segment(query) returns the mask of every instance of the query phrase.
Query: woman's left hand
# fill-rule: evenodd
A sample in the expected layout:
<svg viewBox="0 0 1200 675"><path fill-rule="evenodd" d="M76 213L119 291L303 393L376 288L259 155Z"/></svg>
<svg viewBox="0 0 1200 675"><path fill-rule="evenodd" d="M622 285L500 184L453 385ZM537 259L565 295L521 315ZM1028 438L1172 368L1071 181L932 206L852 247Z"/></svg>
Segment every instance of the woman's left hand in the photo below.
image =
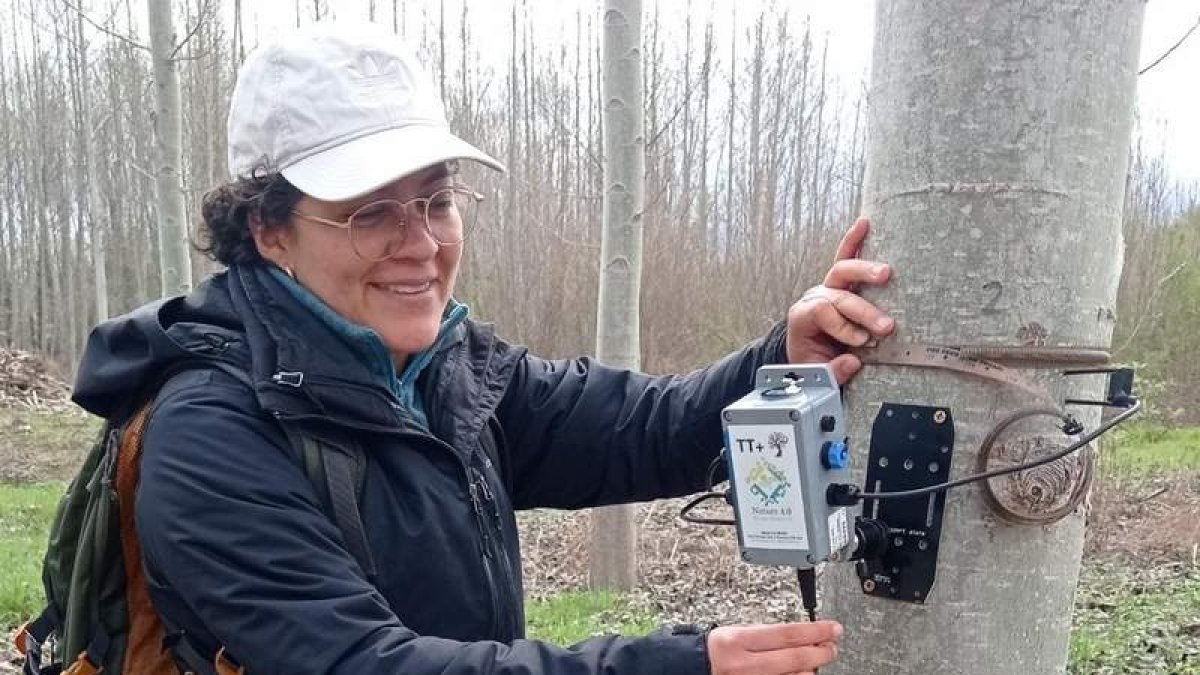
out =
<svg viewBox="0 0 1200 675"><path fill-rule="evenodd" d="M890 335L896 329L894 320L858 294L856 289L862 285L881 286L891 279L892 270L888 264L857 259L870 228L870 221L860 217L845 234L839 245L835 259L822 284L809 289L788 311L786 347L789 363L829 363L839 383L846 383L861 369L862 363L856 355L846 353L846 348L863 346L873 339Z"/></svg>

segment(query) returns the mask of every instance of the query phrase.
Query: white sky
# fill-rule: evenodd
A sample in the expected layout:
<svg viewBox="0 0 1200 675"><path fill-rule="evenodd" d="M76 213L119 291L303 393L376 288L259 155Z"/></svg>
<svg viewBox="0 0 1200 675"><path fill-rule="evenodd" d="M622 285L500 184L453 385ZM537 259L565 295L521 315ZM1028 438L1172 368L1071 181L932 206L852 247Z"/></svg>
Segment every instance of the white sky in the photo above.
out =
<svg viewBox="0 0 1200 675"><path fill-rule="evenodd" d="M1141 129L1152 152L1163 148L1176 178L1200 182L1200 29L1165 61L1139 78L1139 113ZM740 17L754 17L763 5L788 9L797 19L808 13L817 37L827 32L830 38L829 65L842 81L853 87L868 67L872 41L874 0L736 0ZM1200 0L1149 0L1146 11L1141 60L1143 67L1169 49L1200 16ZM507 55L510 3L491 0L445 0L448 20L457 21L464 1L468 2L475 40L487 40L480 27L496 27L499 48ZM601 7L601 0L525 0L536 15L535 28L550 42L574 31L574 17L577 6ZM261 38L294 26L297 0L244 0L248 27L256 22L262 27ZM710 9L719 16L729 17L734 0L657 0L661 17L680 17L690 8L701 21ZM428 22L437 22L438 0L401 0L399 4L406 7L409 30L421 24L423 11ZM326 0L335 18L366 18L369 0ZM392 0L375 0L378 21L390 23ZM298 0L307 23L313 0ZM647 14L653 11L656 0L643 0ZM726 19L717 23L721 27L729 26ZM247 27L247 40L254 39Z"/></svg>

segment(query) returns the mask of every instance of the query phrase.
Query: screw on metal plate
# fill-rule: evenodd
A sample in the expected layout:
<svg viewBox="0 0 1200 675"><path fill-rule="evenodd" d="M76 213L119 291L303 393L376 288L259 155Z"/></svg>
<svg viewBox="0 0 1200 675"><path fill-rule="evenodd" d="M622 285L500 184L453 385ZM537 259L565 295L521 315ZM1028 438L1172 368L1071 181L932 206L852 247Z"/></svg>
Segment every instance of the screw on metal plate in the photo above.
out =
<svg viewBox="0 0 1200 675"><path fill-rule="evenodd" d="M874 592L876 585L874 581L870 579L862 581L862 587L865 592L870 593Z"/></svg>
<svg viewBox="0 0 1200 675"><path fill-rule="evenodd" d="M945 422L947 417L945 410L936 410L933 416L933 421L937 424L941 424Z"/></svg>

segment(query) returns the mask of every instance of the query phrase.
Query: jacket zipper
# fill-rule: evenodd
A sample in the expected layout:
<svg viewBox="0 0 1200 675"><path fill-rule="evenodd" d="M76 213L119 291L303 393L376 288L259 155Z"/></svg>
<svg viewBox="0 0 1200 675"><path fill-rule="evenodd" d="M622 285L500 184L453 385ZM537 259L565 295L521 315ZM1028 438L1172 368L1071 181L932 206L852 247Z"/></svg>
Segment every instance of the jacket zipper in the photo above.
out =
<svg viewBox="0 0 1200 675"><path fill-rule="evenodd" d="M500 639L501 609L499 599L499 590L493 568L494 558L483 505L478 485L473 479L469 479L469 490L472 507L480 533L480 545L483 565L489 588L489 595L492 613L491 636Z"/></svg>
<svg viewBox="0 0 1200 675"><path fill-rule="evenodd" d="M515 577L512 568L512 564L504 543L504 531L498 501L488 485L486 476L481 471L475 470L479 481L480 491L485 505L490 505L490 513L498 541L497 551L505 587L514 593L518 592L514 585ZM512 612L508 612L506 616L508 623L509 637L513 638L517 637L518 631L512 620Z"/></svg>

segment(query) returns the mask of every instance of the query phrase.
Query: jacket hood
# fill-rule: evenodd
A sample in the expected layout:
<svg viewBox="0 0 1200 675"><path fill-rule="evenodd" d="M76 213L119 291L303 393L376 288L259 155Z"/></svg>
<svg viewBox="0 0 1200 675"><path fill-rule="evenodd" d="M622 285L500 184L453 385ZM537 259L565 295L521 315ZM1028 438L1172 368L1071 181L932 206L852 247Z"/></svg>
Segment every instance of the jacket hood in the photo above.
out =
<svg viewBox="0 0 1200 675"><path fill-rule="evenodd" d="M224 359L244 368L249 365L249 354L243 338L242 323L233 311L228 300L225 273L203 282L191 294L160 300L143 306L127 314L101 323L90 334L77 374L72 396L73 401L89 412L107 418L119 414L128 404L160 383L170 370L193 359Z"/></svg>

